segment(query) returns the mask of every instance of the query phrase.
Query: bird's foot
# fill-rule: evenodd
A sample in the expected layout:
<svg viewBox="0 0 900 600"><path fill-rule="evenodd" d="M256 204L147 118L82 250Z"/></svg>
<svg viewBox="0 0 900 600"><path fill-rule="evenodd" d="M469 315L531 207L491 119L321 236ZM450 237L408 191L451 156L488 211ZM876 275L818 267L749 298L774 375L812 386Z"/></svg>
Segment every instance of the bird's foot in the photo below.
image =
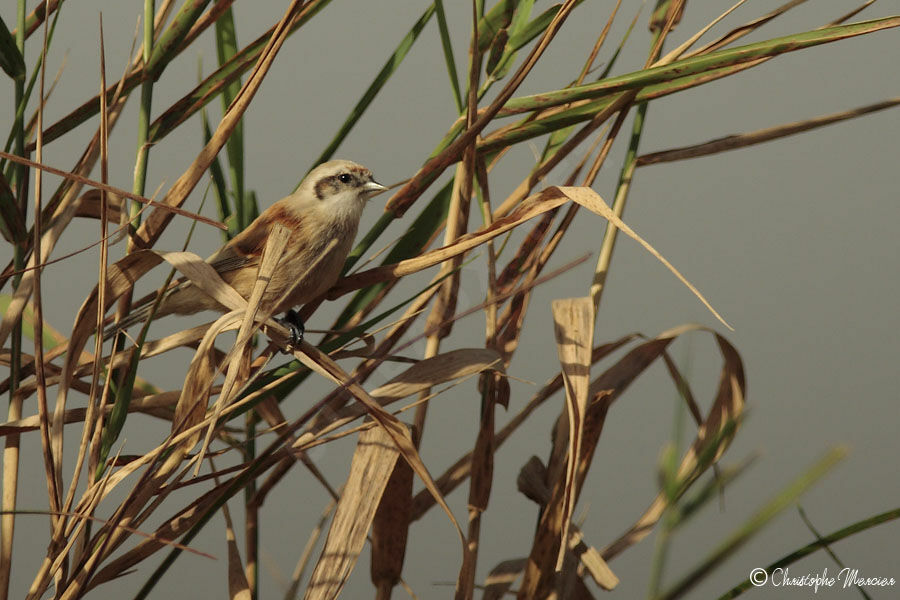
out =
<svg viewBox="0 0 900 600"><path fill-rule="evenodd" d="M276 319L279 323L285 326L290 332L290 337L288 341L288 346L281 351L286 354L292 349L298 347L304 338L305 326L296 310L291 309L285 313L284 318Z"/></svg>

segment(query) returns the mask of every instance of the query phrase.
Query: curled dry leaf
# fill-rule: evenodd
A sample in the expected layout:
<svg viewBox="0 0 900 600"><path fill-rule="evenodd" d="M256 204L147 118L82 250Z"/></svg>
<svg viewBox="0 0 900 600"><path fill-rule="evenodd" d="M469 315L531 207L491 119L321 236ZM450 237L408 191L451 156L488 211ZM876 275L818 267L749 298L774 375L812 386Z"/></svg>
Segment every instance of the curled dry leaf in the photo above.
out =
<svg viewBox="0 0 900 600"><path fill-rule="evenodd" d="M328 299L334 299L350 291L406 276L436 265L485 243L529 220L556 208L568 201L572 201L603 217L624 233L636 241L670 270L707 308L725 327L732 328L704 297L671 263L620 219L595 191L587 187L550 187L537 194L525 199L509 214L472 233L461 237L452 244L394 264L385 265L359 272L341 279L327 294Z"/></svg>
<svg viewBox="0 0 900 600"><path fill-rule="evenodd" d="M699 428L694 441L681 461L677 474L678 480L692 480L699 476L711 463L700 465L698 458L709 450L709 443L718 443L712 454L712 460L717 461L727 448L736 430L735 426L728 435L721 435L740 421L745 401L746 385L742 360L734 347L723 337L717 333L709 331L715 338L723 359L718 388L712 405L705 419ZM642 516L621 536L602 550L601 554L605 560L609 560L648 535L661 516L668 503L665 492L660 492ZM688 330L688 327L670 331L676 335ZM694 325L691 329L704 329Z"/></svg>

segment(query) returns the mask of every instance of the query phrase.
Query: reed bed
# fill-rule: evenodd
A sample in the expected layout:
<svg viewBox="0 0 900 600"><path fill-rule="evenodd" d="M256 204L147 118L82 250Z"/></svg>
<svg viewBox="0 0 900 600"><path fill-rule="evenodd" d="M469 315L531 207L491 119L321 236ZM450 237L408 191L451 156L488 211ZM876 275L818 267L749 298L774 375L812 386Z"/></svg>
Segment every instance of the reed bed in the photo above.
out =
<svg viewBox="0 0 900 600"><path fill-rule="evenodd" d="M319 342L288 345L285 327L219 279L190 248L156 248L161 236L175 219L219 229L224 242L245 228L261 210L244 177L243 121L272 65L286 58L285 41L320 25L317 16L330 0L293 0L262 36L240 45L230 0L145 1L137 48L121 76L100 82L97 93L52 123L37 100L53 93L53 63L25 64L25 43L47 50L77 1L18 2L14 21L0 23L0 62L18 107L0 161L0 228L10 251L3 267L0 348L9 411L0 429L5 443L0 551L0 598L8 597L11 578L30 578L27 597L79 598L108 590L120 577L141 578L139 598L150 597L175 563L199 554L191 540L224 519L227 580L212 591L235 598L260 597L260 519L272 495L299 493L285 482L296 465L330 496L319 525L297 544L297 565L283 597L338 598L361 553L369 552L374 597L429 597L404 581L404 560L411 526L430 511L443 511L450 526L441 545L459 545L454 597L591 598L616 588L615 558L657 530L663 543L747 466L719 464L740 427L747 397L741 353L728 340L728 323L677 268L622 219L632 184L642 166L725 152L894 107L897 99L667 151L641 153L640 142L652 100L741 74L781 55L900 26L900 15L853 20L871 1L790 35L744 45L743 40L800 3L794 1L727 31L715 20L698 32L675 34L687 1L660 0L642 15L633 4L617 3L584 56L573 56L556 89L523 96L519 88L583 6L575 0L540 6L531 0L472 1L470 28L451 32L441 0L414 14L395 15L413 23L338 131L310 168L331 158L411 52L425 27L438 27L455 107L445 134L392 191L382 216L360 236L337 285L300 312L308 321L323 301L337 303L341 311ZM694 425L690 439L663 454L658 492L615 540L587 539L575 515L609 409L650 367L663 364ZM709 311L709 325L678 325L655 335L634 334L610 341L594 337L619 234L633 239L681 281ZM512 398L510 361L518 350L533 291L589 257L558 257L556 251L575 218L594 218L605 231L601 241L588 240L596 267L581 296L552 302L555 339L543 348L548 371L524 378L543 380L529 398ZM521 456L518 490L536 504L532 545L510 548L508 559L490 566L480 554L483 523L503 511L504 498L492 493L495 454L545 403L555 403L557 418L544 424L550 446L543 457ZM185 318L182 330L155 340L150 324L104 344L103 329L128 314L136 288L160 288L161 263L214 293L232 312L203 325ZM72 223L93 222L97 232L83 250L97 257L96 282L71 324L56 322L43 312L42 268L69 258L54 250ZM681 598L841 458L843 449L826 454L692 569L664 585L658 580L665 552L658 552L650 588L651 598ZM477 402L480 417L473 447L440 473L419 454L429 444L429 407L452 389L462 389ZM709 336L719 353L718 381L711 398L698 398L670 350L675 341L688 334ZM152 191L146 166L172 133L185 127L204 132L195 158L176 180ZM108 185L109 141L130 98L139 105L133 187L127 191ZM172 62L212 36L219 64L194 86L161 78ZM614 21L631 20L654 34L642 69L625 73L615 60L629 38L607 39ZM540 152L513 190L491 184L494 170L520 144L539 144ZM86 124L95 131L71 165L43 164L43 148ZM356 447L343 481L328 481L311 451L347 439ZM192 354L175 390L156 383L144 367L151 357L187 350ZM122 453L139 412L165 422L165 432L142 454ZM40 520L16 504L16 488L31 483L47 490ZM458 319L483 314L483 345L465 346L454 335ZM850 526L796 552L798 556L898 516L894 511ZM270 236L258 276L262 286L276 268L287 237ZM15 553L25 532L45 537L46 554L36 563ZM186 207L185 202L206 180L217 211L213 217ZM43 470L23 470L22 442L39 438ZM608 199L591 189L602 169L620 169L617 187ZM463 266L476 252L488 257L484 281L473 283ZM179 86L179 101L161 107L153 96L161 81ZM459 487L467 491L467 514L452 511L444 498ZM325 381L330 391L312 402L285 403L300 394ZM460 289L487 290L475 306L460 305ZM622 165L606 164L615 143L628 147ZM398 222L406 233L388 245L383 232ZM452 41L468 35L467 56L454 55ZM222 103L222 118L214 123L206 112L210 102ZM548 173L568 168L559 186L547 184ZM409 357L409 348L424 339L425 355ZM55 190L45 184L44 173L62 177ZM515 411L501 427L495 415L502 410ZM101 32L99 74L107 73ZM749 587L745 581L724 595L731 598Z"/></svg>

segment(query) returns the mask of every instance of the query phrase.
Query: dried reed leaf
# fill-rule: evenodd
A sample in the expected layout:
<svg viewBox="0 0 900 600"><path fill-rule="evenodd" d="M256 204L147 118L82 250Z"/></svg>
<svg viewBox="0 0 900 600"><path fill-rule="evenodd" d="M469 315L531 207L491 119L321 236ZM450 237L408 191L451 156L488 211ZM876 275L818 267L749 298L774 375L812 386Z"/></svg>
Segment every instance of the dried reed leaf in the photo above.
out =
<svg viewBox="0 0 900 600"><path fill-rule="evenodd" d="M418 362L386 383L371 391L370 395L384 405L415 394L439 384L489 370L504 371L499 354L493 350L485 348L464 348L444 353Z"/></svg>
<svg viewBox="0 0 900 600"><path fill-rule="evenodd" d="M222 305L233 310L246 308L246 300L229 285L224 282L219 274L211 265L194 253L183 251L170 252L160 251L153 251L192 281L191 282Z"/></svg>
<svg viewBox="0 0 900 600"><path fill-rule="evenodd" d="M672 341L682 334L701 327L690 325L669 330L631 350L615 364L591 382L589 390L591 401L585 416L581 455L577 467L575 491L580 491L592 461L607 412L612 402L622 394L638 376L659 358ZM549 565L558 550L560 524L559 519L560 507L564 499L564 487L558 484L551 488L551 500L541 516L522 586L522 597L538 597L553 590L553 569L541 569L538 565ZM551 481L559 482L559 476L552 477L554 469L550 467ZM563 421L561 417L557 423L557 431ZM605 552L602 558L609 560Z"/></svg>
<svg viewBox="0 0 900 600"><path fill-rule="evenodd" d="M512 585L524 569L527 559L525 558L518 558L503 561L495 566L490 572L485 580L484 589L482 600L502 600L510 592Z"/></svg>
<svg viewBox="0 0 900 600"><path fill-rule="evenodd" d="M542 507L548 504L551 496L549 487L547 485L547 471L542 461L536 456L531 456L527 462L522 466L517 477L517 489L524 495Z"/></svg>
<svg viewBox="0 0 900 600"><path fill-rule="evenodd" d="M82 184L77 182L69 187L67 180L48 205L46 219L49 226L43 235L41 252L42 256L49 256L74 215L74 205ZM13 300L0 321L0 348L4 345L13 325L19 317L29 298L33 287L34 270L27 270L14 294ZM100 134L99 129L95 134L72 172L87 175L96 163L99 154ZM124 107L124 99L119 96L121 81L108 114L108 129L114 125ZM33 268L35 264L33 255L28 263L27 268ZM12 270L12 262L3 275L9 275Z"/></svg>
<svg viewBox="0 0 900 600"><path fill-rule="evenodd" d="M405 460L396 460L373 521L372 528L370 575L372 581L381 597L388 597L392 588L400 581L406 548L412 497L413 471Z"/></svg>
<svg viewBox="0 0 900 600"><path fill-rule="evenodd" d="M584 536L582 531L573 524L571 534L569 540L569 547L573 554L577 556L581 564L598 586L607 591L614 589L618 584L620 580L613 572L597 550L592 546L588 546L583 542Z"/></svg>
<svg viewBox="0 0 900 600"><path fill-rule="evenodd" d="M41 255L49 256L63 232L74 215L74 203L81 184L77 183L65 191L56 206L52 218L48 218L49 226L45 232L41 241ZM27 270L13 296L13 300L0 321L0 346L4 345L15 323L25 306L33 288L34 271ZM99 131L74 169L77 173L87 173L94 166L99 152ZM122 110L123 103L118 103L114 107L109 116L110 127ZM26 266L29 270L35 266L33 255ZM12 273L12 262L7 270L3 273L5 277Z"/></svg>
<svg viewBox="0 0 900 600"><path fill-rule="evenodd" d="M401 218L405 212L431 182L439 176L449 165L458 160L460 155L495 117L511 97L537 62L578 2L574 0L565 0L559 8L552 20L544 30L542 36L501 91L496 96L489 106L478 111L478 117L454 140L441 152L431 157L419 170L386 204L386 209Z"/></svg>
<svg viewBox="0 0 900 600"><path fill-rule="evenodd" d="M377 427L362 432L351 463L349 476L345 484L323 549L312 575L304 596L306 600L321 600L337 598L357 560L378 507L399 456L398 448L384 428Z"/></svg>
<svg viewBox="0 0 900 600"><path fill-rule="evenodd" d="M584 419L587 409L591 356L593 341L594 317L593 304L590 297L553 300L552 309L558 357L562 366L563 381L566 393L566 406L569 424L568 439L568 460L565 478L565 492L562 507L562 528L559 533L561 541L568 539L568 530L577 494L575 487L576 470L580 457ZM556 571L561 570L566 546L561 543L556 563Z"/></svg>
<svg viewBox="0 0 900 600"><path fill-rule="evenodd" d="M508 422L495 436L495 449L503 444L534 411L563 387L561 374L557 374L548 381L528 402L525 407ZM437 480L438 487L444 494L448 494L469 477L471 472L471 460L472 454L470 451L460 458L441 475ZM629 334L613 342L601 345L595 348L592 355L592 363L596 362L616 351L635 338L637 334ZM416 494L413 500L412 520L418 520L434 505L434 499L424 490Z"/></svg>
<svg viewBox="0 0 900 600"><path fill-rule="evenodd" d="M205 455L218 419L224 407L230 403L239 386L238 381L244 382L249 375L249 343L252 337L256 316L263 296L277 266L283 255L283 251L291 234L290 229L277 222L269 232L258 268L256 280L247 303L235 343L225 359L227 366L226 377L214 409L212 418L199 454L200 459ZM195 477L199 471L201 461L197 459ZM225 287L234 291L227 283ZM211 389L212 380L208 384Z"/></svg>
<svg viewBox="0 0 900 600"><path fill-rule="evenodd" d="M90 189L79 197L76 203L75 210L75 216L85 218L100 219L102 210L102 200L103 193L97 189ZM119 224L123 213L123 198L113 193L107 192L107 206L106 211L107 217L107 221L112 224Z"/></svg>
<svg viewBox="0 0 900 600"><path fill-rule="evenodd" d="M92 578L91 587L101 584L119 577L164 547L163 541L177 539L203 518L206 512L218 501L229 482L226 482L217 486L193 500L190 504L167 519L158 527L151 538L143 540L123 554L110 561ZM118 476L118 472L114 473L108 471L111 480Z"/></svg>
<svg viewBox="0 0 900 600"><path fill-rule="evenodd" d="M176 408L172 423L172 433L178 433L189 429L205 420L208 402L216 375L218 371L213 351L213 346L218 336L227 326L239 323L241 319L241 311L232 311L221 317L207 330L190 363ZM185 441L182 451L187 452L200 440L200 432L196 432ZM214 426L215 421L210 419L210 427Z"/></svg>
<svg viewBox="0 0 900 600"><path fill-rule="evenodd" d="M565 203L567 198L555 188L550 188L525 200L510 214L472 233L461 237L454 243L396 263L378 267L355 273L340 280L328 293L328 299L334 299L347 292L381 282L403 277L441 263L487 242L534 217L542 214Z"/></svg>
<svg viewBox="0 0 900 600"><path fill-rule="evenodd" d="M704 305L719 321L729 329L734 330L721 316L695 287L666 259L648 243L644 240L617 216L598 194L588 187L562 187L557 189L573 201L603 217L613 224L621 231L636 241L653 256L669 269Z"/></svg>
<svg viewBox="0 0 900 600"><path fill-rule="evenodd" d="M144 412L156 414L154 409L173 407L177 403L181 390L174 390L150 395L140 398L135 398L129 408L129 412ZM38 414L19 419L0 423L0 437L18 433L22 433L36 430L40 425ZM63 421L66 424L82 422L86 414L86 408L75 408L66 410ZM104 410L107 414L113 407L108 406Z"/></svg>
<svg viewBox="0 0 900 600"><path fill-rule="evenodd" d="M301 341L299 348L294 351L294 356L309 368L343 386L365 407L369 415L389 434L404 458L410 465L423 482L426 488L445 512L455 527L462 544L465 545L465 537L458 522L438 489L413 443L409 430L391 414L386 412L365 390L348 375L327 355L305 341Z"/></svg>
<svg viewBox="0 0 900 600"><path fill-rule="evenodd" d="M569 545L572 552L578 558L586 573L602 588L608 591L613 589L618 585L619 580L595 548L584 543L584 535L578 526L572 523L569 541ZM510 592L513 583L523 573L528 561L527 557L503 561L492 569L485 581L484 588L483 600L500 600Z"/></svg>
<svg viewBox="0 0 900 600"><path fill-rule="evenodd" d="M472 233L461 237L455 243L394 264L385 265L353 274L342 279L328 291L327 298L334 299L350 291L385 281L396 279L423 270L475 248L533 218L560 206L570 200L603 217L642 246L669 269L707 308L713 315L729 329L733 329L690 282L665 258L618 217L596 192L588 187L557 187L553 186L524 200L509 214Z"/></svg>
<svg viewBox="0 0 900 600"><path fill-rule="evenodd" d="M243 308L247 304L235 290L225 283L212 267L197 255L187 252L161 252L150 250L139 250L126 256L108 267L104 302L106 310L123 295L132 289L134 282L160 263L165 260L188 277L191 281L221 304L230 308ZM89 336L93 334L96 327L96 305L98 301L98 289L96 286L88 296L78 313L69 341L57 398L57 411L64 407L69 387L78 367L72 357L79 356Z"/></svg>
<svg viewBox="0 0 900 600"><path fill-rule="evenodd" d="M242 563L239 550L237 546L234 530L229 509L228 511L227 503L222 506L222 510L225 521L226 531L226 542L228 553L228 585L229 597L233 600L251 600L252 595L248 581Z"/></svg>

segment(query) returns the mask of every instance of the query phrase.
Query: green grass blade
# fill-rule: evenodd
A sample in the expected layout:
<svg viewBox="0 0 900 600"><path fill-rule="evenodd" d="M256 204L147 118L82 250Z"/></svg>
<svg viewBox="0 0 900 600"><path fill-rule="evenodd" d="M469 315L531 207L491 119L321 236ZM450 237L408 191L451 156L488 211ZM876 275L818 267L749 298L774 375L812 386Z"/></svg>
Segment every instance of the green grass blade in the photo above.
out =
<svg viewBox="0 0 900 600"><path fill-rule="evenodd" d="M477 146L480 151L497 151L511 145L560 130L575 124L588 121L611 105L616 98L602 98L555 114L530 121L524 121L518 126L504 130L499 133L487 135ZM644 102L705 84L734 74L746 69L746 65L740 64L717 69L698 76L694 75L646 87L637 94L634 102Z"/></svg>
<svg viewBox="0 0 900 600"><path fill-rule="evenodd" d="M151 56L144 69L145 76L156 79L177 54L183 41L194 24L208 4L210 0L186 0L178 12L173 18L170 26L159 38L153 49Z"/></svg>
<svg viewBox="0 0 900 600"><path fill-rule="evenodd" d="M770 573L776 569L785 567L819 550L857 533L888 522L900 519L900 507L899 507L852 524L823 537L812 543L802 547L789 554L784 556L765 567L765 572ZM729 600L738 596L752 587L750 579L748 578L721 596L718 600Z"/></svg>
<svg viewBox="0 0 900 600"><path fill-rule="evenodd" d="M845 447L837 447L832 449L804 473L798 477L748 519L743 525L716 548L698 565L673 586L655 599L658 600L672 600L681 596L705 577L726 558L732 554L776 516L795 502L797 498L835 466L848 453Z"/></svg>
<svg viewBox="0 0 900 600"><path fill-rule="evenodd" d="M28 234L13 193L5 176L0 171L0 227L6 240L14 244L20 244L26 242Z"/></svg>
<svg viewBox="0 0 900 600"><path fill-rule="evenodd" d="M132 192L140 195L144 194L151 145L147 143L151 117L154 79L145 79L141 84L141 96L138 114L138 140ZM144 0L143 31L143 53L142 58L146 63L151 59L153 52L155 0ZM131 202L130 206L132 226L137 227L140 223L139 211L141 207L135 202Z"/></svg>
<svg viewBox="0 0 900 600"><path fill-rule="evenodd" d="M548 160L565 142L569 137L574 129L574 124L552 131L548 139L541 157L542 163ZM615 65L620 54L631 34L637 21L637 14L629 25L626 31L598 79L605 78ZM604 103L594 114L606 107L609 103ZM528 125L529 121L525 120L522 125Z"/></svg>
<svg viewBox="0 0 900 600"><path fill-rule="evenodd" d="M900 26L900 15L852 24L835 26L798 34L789 35L731 49L721 50L705 55L676 61L671 64L647 69L576 87L511 99L497 116L503 116L560 105L579 100L600 98L616 92L679 79L691 75L701 75L714 69L736 65L758 59L775 56L890 28Z"/></svg>
<svg viewBox="0 0 900 600"><path fill-rule="evenodd" d="M1 16L0 19L0 68L10 76L13 80L24 79L26 71L24 60L22 54L17 46L15 39L10 32Z"/></svg>
<svg viewBox="0 0 900 600"><path fill-rule="evenodd" d="M226 155L228 159L230 181L234 204L235 226L239 232L248 226L251 220L249 216L255 211L248 203L250 197L245 194L244 181L244 150L243 119L241 119L226 142ZM232 8L228 7L216 22L215 29L217 56L220 67L228 63L239 52ZM241 80L239 75L227 83L223 88L221 96L223 115L241 89Z"/></svg>
<svg viewBox="0 0 900 600"><path fill-rule="evenodd" d="M527 25L534 4L533 0L522 0L517 5L508 26L500 31L493 41L485 67L488 77L479 92L479 97L483 95L489 86L496 81L502 79L508 72L514 63L517 51L523 44L515 44L512 40L521 39L520 33ZM547 12L558 12L558 6L549 8ZM540 34L542 30L536 30L535 35Z"/></svg>
<svg viewBox="0 0 900 600"><path fill-rule="evenodd" d="M44 50L39 55L35 64L21 100L17 105L14 123L16 123L23 118L27 105L37 81L44 58ZM47 51L51 47L57 23L61 10L61 6L59 6L50 25L47 36ZM4 147L5 152L9 152L14 140L15 134L15 126L9 134ZM0 161L0 170L4 171L8 177L11 174L7 171L6 158Z"/></svg>
<svg viewBox="0 0 900 600"><path fill-rule="evenodd" d="M456 65L444 9L443 0L435 0L434 3L444 57L458 113L462 113L464 108Z"/></svg>
<svg viewBox="0 0 900 600"><path fill-rule="evenodd" d="M220 69L210 76L204 83L177 102L151 125L149 137L153 142L163 138L182 122L194 114L207 103L214 99L225 84L253 66L270 38L273 31L269 30L261 35L252 43L243 49L225 69ZM49 143L93 117L99 112L99 98L95 97L85 102L45 130L44 135L44 144ZM305 12L303 17L293 25L290 34L294 33L329 4L331 0L321 0L314 7ZM128 75L123 83L122 95L127 96L143 79L145 71L139 70ZM107 98L111 101L115 91L115 85L107 89ZM175 53L185 50L184 44L175 46Z"/></svg>
<svg viewBox="0 0 900 600"><path fill-rule="evenodd" d="M519 0L500 0L479 20L477 30L479 51L483 53L487 51L493 43L496 36L500 31L508 27L511 21Z"/></svg>
<svg viewBox="0 0 900 600"><path fill-rule="evenodd" d="M240 231L228 200L228 190L223 168L217 155L212 161L209 168L217 204L220 221L228 225L228 230L221 233L226 242L233 237ZM204 108L201 112L201 122L204 139L204 147L211 140L212 134L206 110Z"/></svg>

